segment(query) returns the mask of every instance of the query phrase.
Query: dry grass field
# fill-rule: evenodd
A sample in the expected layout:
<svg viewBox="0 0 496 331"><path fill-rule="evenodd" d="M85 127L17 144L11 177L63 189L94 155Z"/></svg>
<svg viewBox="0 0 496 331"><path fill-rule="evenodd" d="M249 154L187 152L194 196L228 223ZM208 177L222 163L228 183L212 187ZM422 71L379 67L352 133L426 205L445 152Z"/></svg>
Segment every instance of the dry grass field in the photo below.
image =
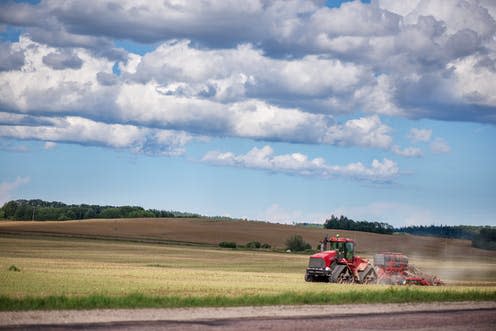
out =
<svg viewBox="0 0 496 331"><path fill-rule="evenodd" d="M362 232L346 231L336 231L314 228L304 228L287 225L248 221L219 221L195 218L191 219L164 218L162 219L120 219L53 222L0 222L0 234L5 232L26 233L50 233L66 235L95 237L100 238L124 238L136 240L153 240L167 242L178 242L216 245L222 241L232 241L242 245L254 240L270 244L274 247L283 248L287 238L294 234L299 234L314 247L327 234L333 235L337 232L342 236L354 238L358 245L358 252L365 254L371 254L382 251L400 251L412 256L424 256L434 258L460 259L467 260L474 259L482 263L487 260L493 262L496 257L495 252L473 248L468 240L445 239L407 235L385 235Z"/></svg>
<svg viewBox="0 0 496 331"><path fill-rule="evenodd" d="M92 307L132 307L202 305L275 304L330 302L321 300L328 297L340 303L340 294L349 302L409 302L413 300L473 300L478 298L494 300L496 296L496 253L472 248L466 240L445 240L404 235L380 235L357 232L339 231L343 235L357 239L362 255L369 257L375 252L385 250L402 251L409 254L411 262L427 272L439 275L448 285L440 287L421 287L412 292L404 291L392 292L384 285L346 285L304 282L303 277L309 255L259 250L222 249L216 246L219 241L233 241L243 244L253 240L269 243L278 248L284 247L284 242L291 234L301 234L305 240L314 244L326 233L332 231L256 222L231 222L190 219L150 219L146 220L99 220L56 222L0 222L0 309L40 309ZM49 299L59 295L61 299Z"/></svg>
<svg viewBox="0 0 496 331"><path fill-rule="evenodd" d="M343 285L320 283L307 283L302 280L308 257L304 255L269 252L243 251L215 248L195 247L82 239L0 236L0 295L16 298L28 296L41 297L57 295L70 296L85 296L95 294L119 296L135 293L157 296L230 296L271 295L289 292L329 295L352 289L362 291L385 287L378 285ZM426 291L464 291L476 288L495 292L496 281L494 277L495 261L491 264L479 264L473 261L465 265L477 271L478 276L470 279L472 283L459 286L458 282L468 280L454 273L452 280L455 286L421 288ZM431 260L424 262L419 260L417 264L430 271ZM10 265L14 265L21 271L9 271Z"/></svg>

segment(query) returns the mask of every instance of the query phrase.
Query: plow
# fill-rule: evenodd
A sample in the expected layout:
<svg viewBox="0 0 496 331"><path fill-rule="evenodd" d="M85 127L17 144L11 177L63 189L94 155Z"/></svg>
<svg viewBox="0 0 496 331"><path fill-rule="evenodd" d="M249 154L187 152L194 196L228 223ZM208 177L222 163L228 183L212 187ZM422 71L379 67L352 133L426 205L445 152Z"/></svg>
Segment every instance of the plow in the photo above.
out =
<svg viewBox="0 0 496 331"><path fill-rule="evenodd" d="M325 237L320 244L320 252L313 254L309 259L309 263L305 275L305 280L309 282L320 281L335 283L383 284L394 285L406 285L437 286L444 284L438 277L423 272L415 266L409 263L408 257L402 253L392 252L386 252L375 254L372 265L368 259L355 255L355 249L356 245L354 240L349 238L340 238L338 234L337 236L331 238Z"/></svg>

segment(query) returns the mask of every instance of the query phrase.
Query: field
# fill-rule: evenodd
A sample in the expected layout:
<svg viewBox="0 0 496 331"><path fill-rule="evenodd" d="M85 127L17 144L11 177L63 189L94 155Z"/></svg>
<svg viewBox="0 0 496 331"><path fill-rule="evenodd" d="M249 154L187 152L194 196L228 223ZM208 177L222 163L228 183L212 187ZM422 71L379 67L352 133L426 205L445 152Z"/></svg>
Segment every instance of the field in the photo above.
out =
<svg viewBox="0 0 496 331"><path fill-rule="evenodd" d="M353 238L362 237L362 254L368 256L382 246L386 250L392 250L390 246L403 240L405 247L416 242L422 244L411 257L411 262L427 272L439 275L449 285L441 287L391 287L376 285L344 285L304 282L303 277L308 255L279 252L221 249L214 244L222 240L244 243L251 240L268 242L277 247L283 247L285 238L294 233L301 233L307 241L322 236L324 230L262 223L230 222L223 233L217 226L222 223L202 220L150 220L78 221L76 222L0 222L0 310L72 308L208 306L317 303L382 302L485 300L496 300L496 253L466 247L467 242L458 240L440 240L410 236L388 236L360 233L349 233ZM204 225L214 224L212 229ZM235 230L238 223L242 229Z"/></svg>
<svg viewBox="0 0 496 331"><path fill-rule="evenodd" d="M362 232L308 228L260 222L244 221L219 221L208 219L164 218L162 219L120 219L53 222L0 222L0 233L18 233L57 234L67 236L120 239L166 243L185 243L216 246L220 241L232 241L242 245L254 240L264 243L268 243L277 248L284 248L286 239L294 234L299 234L314 247L327 234L333 235L337 232L342 236L354 238L358 244L357 248L359 253L366 254L371 254L382 251L401 251L406 252L410 255L415 255L439 258L460 259L466 260L470 257L480 262L488 260L494 262L496 256L495 252L472 248L469 240L460 240L413 236L405 234L399 235L385 235Z"/></svg>

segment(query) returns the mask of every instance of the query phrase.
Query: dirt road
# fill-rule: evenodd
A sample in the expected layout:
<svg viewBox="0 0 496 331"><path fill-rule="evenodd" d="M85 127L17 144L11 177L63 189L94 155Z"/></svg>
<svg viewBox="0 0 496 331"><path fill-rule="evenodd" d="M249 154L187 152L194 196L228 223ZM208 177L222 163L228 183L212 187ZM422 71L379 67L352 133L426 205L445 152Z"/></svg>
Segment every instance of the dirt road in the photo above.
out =
<svg viewBox="0 0 496 331"><path fill-rule="evenodd" d="M475 303L471 302L456 303L353 305L325 306L285 306L214 308L112 310L0 312L0 329L13 330L23 329L46 330L73 330L77 329L108 330L157 330L161 329L174 330L252 330L256 329L273 330L301 330L310 329L314 330L333 329L378 330L392 329L397 330L493 330L496 323L496 302Z"/></svg>

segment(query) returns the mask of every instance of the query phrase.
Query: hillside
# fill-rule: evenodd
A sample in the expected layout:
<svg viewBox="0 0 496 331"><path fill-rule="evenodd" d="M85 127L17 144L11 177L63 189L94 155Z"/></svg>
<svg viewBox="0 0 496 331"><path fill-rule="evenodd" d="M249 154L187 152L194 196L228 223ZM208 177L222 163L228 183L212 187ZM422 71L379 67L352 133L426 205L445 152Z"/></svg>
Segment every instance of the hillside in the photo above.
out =
<svg viewBox="0 0 496 331"><path fill-rule="evenodd" d="M299 234L314 247L327 234L333 235L338 232L341 236L350 237L356 239L358 252L365 254L370 254L381 251L399 251L404 252L411 256L417 255L435 257L465 258L484 257L492 259L496 256L496 252L487 251L473 248L469 240L445 239L416 236L405 234L389 235L339 230L298 227L287 225L248 221L217 221L208 219L196 218L191 219L185 218L159 218L141 219L96 219L64 222L56 221L35 222L27 221L20 222L4 221L0 222L0 233L36 233L105 238L113 238L139 240L152 240L168 242L180 242L217 245L220 241L233 241L239 244L243 244L255 240L273 245L272 247L283 248L287 238L294 234Z"/></svg>

